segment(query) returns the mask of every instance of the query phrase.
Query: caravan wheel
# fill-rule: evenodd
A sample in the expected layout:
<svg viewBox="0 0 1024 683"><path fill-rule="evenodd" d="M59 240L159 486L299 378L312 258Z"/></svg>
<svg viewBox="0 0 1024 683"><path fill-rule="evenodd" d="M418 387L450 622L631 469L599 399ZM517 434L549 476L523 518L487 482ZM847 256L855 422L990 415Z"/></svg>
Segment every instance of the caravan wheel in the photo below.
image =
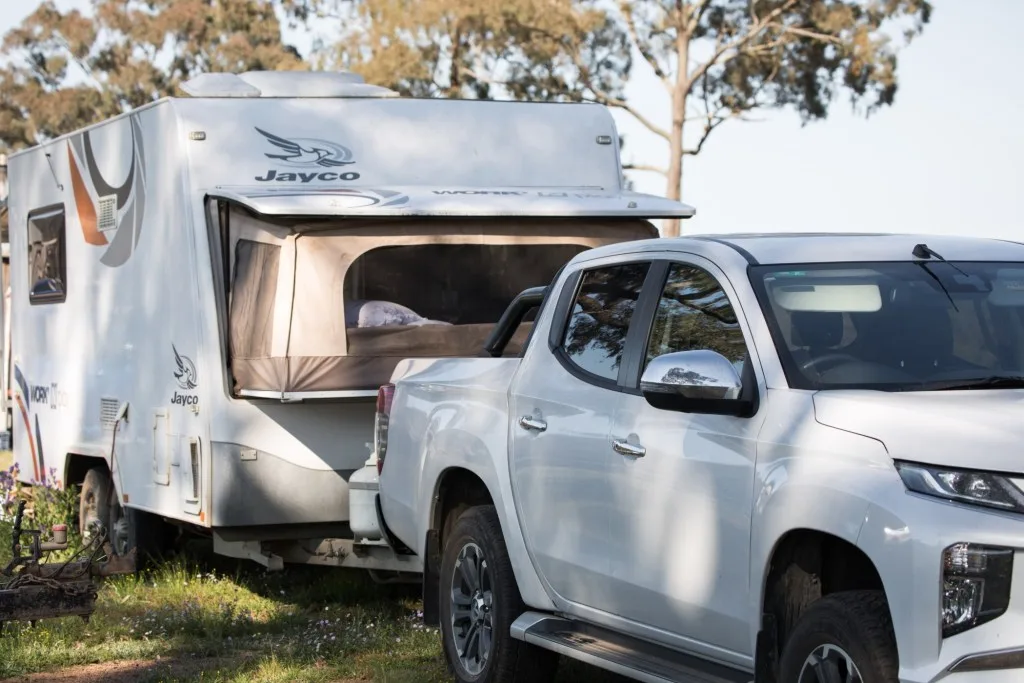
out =
<svg viewBox="0 0 1024 683"><path fill-rule="evenodd" d="M87 472L82 485L80 494L79 531L83 539L88 540L97 532L98 526L110 534L110 525L111 521L109 511L110 503L114 495L112 483L108 474L104 468L94 467Z"/></svg>
<svg viewBox="0 0 1024 683"><path fill-rule="evenodd" d="M159 558L168 548L168 527L160 520L144 512L122 506L118 500L116 490L107 469L95 466L87 472L81 488L80 501L79 528L83 539L89 539L95 531L97 525L104 529L115 554L119 556L127 555L134 548L137 553L137 565L140 569L147 559Z"/></svg>

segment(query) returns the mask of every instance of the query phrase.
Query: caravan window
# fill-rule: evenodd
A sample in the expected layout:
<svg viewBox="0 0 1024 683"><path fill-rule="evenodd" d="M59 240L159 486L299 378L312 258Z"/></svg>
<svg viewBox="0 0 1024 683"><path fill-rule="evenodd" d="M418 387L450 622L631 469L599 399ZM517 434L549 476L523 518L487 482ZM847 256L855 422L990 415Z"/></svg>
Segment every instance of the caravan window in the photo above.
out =
<svg viewBox="0 0 1024 683"><path fill-rule="evenodd" d="M60 205L35 210L28 215L28 255L29 291L30 303L36 304L64 302L66 295L66 239L64 206Z"/></svg>

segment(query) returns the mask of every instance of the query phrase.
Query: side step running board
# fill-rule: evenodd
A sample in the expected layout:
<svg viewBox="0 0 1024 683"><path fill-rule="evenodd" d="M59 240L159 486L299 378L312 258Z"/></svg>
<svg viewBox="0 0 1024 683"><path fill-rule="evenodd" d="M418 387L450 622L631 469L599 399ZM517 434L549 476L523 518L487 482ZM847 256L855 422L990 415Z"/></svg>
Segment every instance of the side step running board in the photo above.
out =
<svg viewBox="0 0 1024 683"><path fill-rule="evenodd" d="M536 612L527 612L517 619L510 628L512 637L632 679L652 683L749 683L754 675L670 650L660 646L618 634L590 625Z"/></svg>

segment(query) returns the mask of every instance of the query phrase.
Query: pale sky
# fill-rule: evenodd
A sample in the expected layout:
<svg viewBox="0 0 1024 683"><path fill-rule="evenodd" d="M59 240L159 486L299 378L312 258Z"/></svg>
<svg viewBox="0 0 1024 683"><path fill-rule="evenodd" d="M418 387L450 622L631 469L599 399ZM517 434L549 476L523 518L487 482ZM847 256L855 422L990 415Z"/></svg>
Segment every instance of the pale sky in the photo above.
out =
<svg viewBox="0 0 1024 683"><path fill-rule="evenodd" d="M1024 22L1024 0L934 0L935 12L923 35L901 54L899 68L900 88L894 105L866 119L852 114L846 99L838 99L830 119L803 127L793 112L764 113L759 123L730 122L717 129L698 158L688 157L684 169L683 201L696 206L697 216L683 225L684 232L809 231L893 231L974 235L1024 240L1024 129L1024 74L1021 70L1024 45L1018 34ZM668 95L640 59L627 93L631 103L660 125L668 124ZM623 113L617 112L620 132L628 138L623 161L667 166L667 147ZM0 0L0 32L5 33L35 7L34 1ZM661 195L666 190L663 178L650 173L632 173L638 190ZM88 7L86 0L57 0L59 8Z"/></svg>

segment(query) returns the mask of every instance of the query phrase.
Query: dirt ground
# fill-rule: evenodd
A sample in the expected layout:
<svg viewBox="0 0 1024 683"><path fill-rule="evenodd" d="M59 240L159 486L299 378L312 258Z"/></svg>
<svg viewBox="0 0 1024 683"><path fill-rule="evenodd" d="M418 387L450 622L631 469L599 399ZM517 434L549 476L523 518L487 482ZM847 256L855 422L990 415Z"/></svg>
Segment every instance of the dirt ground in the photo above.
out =
<svg viewBox="0 0 1024 683"><path fill-rule="evenodd" d="M225 657L223 658L196 658L178 659L160 658L152 660L142 660L120 661L67 667L55 672L38 673L0 680L0 683L64 683L72 681L76 683L133 683L141 679L158 680L164 677L171 678L184 678L196 676L201 672L217 671L229 672L242 666L248 661L245 657ZM340 679L334 683L365 683L356 679Z"/></svg>

